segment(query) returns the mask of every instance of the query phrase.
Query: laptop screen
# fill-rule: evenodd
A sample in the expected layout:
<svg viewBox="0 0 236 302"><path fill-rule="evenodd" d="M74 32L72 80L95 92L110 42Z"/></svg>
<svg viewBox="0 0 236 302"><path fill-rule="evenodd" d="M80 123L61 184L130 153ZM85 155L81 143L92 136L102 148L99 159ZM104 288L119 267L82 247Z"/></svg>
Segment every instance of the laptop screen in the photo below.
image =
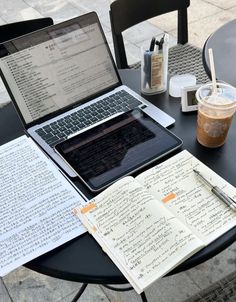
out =
<svg viewBox="0 0 236 302"><path fill-rule="evenodd" d="M96 14L90 13L21 37L4 43L0 47L0 66L9 90L12 95L20 113L27 125L46 116L59 112L90 99L94 96L105 92L119 83L117 72Z"/></svg>

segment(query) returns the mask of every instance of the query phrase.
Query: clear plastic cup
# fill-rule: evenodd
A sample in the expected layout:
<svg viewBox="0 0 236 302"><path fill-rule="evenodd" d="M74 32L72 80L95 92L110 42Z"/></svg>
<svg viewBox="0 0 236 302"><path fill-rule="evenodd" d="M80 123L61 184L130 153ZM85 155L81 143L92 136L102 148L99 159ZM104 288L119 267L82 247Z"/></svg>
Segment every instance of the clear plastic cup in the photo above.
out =
<svg viewBox="0 0 236 302"><path fill-rule="evenodd" d="M145 48L142 45L141 50L141 90L143 94L148 95L152 95L164 92L167 88L167 74L168 58L168 54L167 47L163 47L163 50L155 51L150 51Z"/></svg>
<svg viewBox="0 0 236 302"><path fill-rule="evenodd" d="M222 146L225 142L227 135L229 129L236 109L236 88L228 84L217 82L217 91L213 94L213 88L212 83L207 84L199 88L196 93L196 97L198 102L197 133L197 139L200 144L206 147L213 148Z"/></svg>

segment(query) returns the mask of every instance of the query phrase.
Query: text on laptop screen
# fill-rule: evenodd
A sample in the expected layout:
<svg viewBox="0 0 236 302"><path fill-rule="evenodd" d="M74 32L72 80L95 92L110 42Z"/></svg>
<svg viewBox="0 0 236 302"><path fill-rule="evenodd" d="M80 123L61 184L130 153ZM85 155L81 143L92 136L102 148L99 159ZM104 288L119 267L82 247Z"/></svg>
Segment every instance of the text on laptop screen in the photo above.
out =
<svg viewBox="0 0 236 302"><path fill-rule="evenodd" d="M27 124L37 120L47 115L84 100L115 85L119 81L104 39L100 29L97 23L91 24L81 27L78 23L74 22L65 27L49 31L50 39L42 37L43 43L41 40L32 46L25 47L24 44L28 45L30 36L21 37L12 43L5 43L4 47L10 49L11 54L1 58L0 65L5 78L24 119ZM16 44L21 42L21 46ZM14 47L18 50L14 52Z"/></svg>

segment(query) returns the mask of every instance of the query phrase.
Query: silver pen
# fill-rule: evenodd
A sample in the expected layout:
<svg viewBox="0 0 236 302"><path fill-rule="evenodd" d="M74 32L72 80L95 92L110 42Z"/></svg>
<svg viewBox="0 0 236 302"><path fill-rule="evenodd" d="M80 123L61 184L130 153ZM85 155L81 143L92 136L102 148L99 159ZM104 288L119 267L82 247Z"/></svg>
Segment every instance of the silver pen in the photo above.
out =
<svg viewBox="0 0 236 302"><path fill-rule="evenodd" d="M236 202L225 193L218 187L213 185L198 171L194 169L192 170L200 177L202 181L208 185L211 188L211 192L215 195L228 206L234 211L236 211Z"/></svg>

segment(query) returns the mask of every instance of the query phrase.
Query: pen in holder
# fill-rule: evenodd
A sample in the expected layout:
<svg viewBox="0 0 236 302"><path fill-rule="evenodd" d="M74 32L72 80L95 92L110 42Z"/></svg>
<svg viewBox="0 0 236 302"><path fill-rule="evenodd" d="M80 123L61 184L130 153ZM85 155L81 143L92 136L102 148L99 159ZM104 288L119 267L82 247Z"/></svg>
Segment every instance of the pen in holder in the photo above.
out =
<svg viewBox="0 0 236 302"><path fill-rule="evenodd" d="M160 41L159 41L154 38L151 39L150 45L148 49L141 47L141 90L143 94L153 94L160 93L166 91L167 87L167 78L168 60L168 56L169 38L168 34L164 34Z"/></svg>

